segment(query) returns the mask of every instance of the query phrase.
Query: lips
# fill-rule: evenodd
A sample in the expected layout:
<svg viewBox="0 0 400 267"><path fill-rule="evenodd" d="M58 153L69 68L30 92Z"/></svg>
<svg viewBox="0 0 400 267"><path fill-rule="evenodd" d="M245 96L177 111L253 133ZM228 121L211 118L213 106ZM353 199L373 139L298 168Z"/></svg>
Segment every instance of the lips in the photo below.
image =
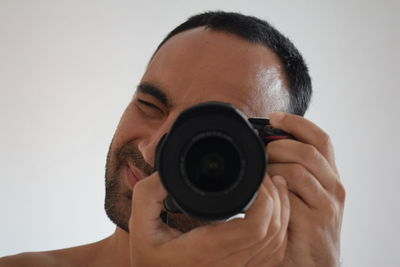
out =
<svg viewBox="0 0 400 267"><path fill-rule="evenodd" d="M134 185L144 177L142 176L140 176L133 166L131 164L127 163L126 170L126 178L128 185L131 188L129 189L133 189Z"/></svg>

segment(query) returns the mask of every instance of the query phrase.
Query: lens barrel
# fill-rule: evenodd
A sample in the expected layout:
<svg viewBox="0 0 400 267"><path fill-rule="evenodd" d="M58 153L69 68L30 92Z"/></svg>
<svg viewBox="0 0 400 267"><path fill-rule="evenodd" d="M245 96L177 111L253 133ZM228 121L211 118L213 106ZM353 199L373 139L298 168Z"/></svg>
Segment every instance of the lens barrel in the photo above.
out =
<svg viewBox="0 0 400 267"><path fill-rule="evenodd" d="M267 160L264 145L257 132L242 113L229 104L220 102L205 102L183 111L172 126L170 132L165 135L157 146L156 157L156 167L159 172L161 180L169 195L166 204L193 217L205 220L223 220L246 210L254 198L265 174Z"/></svg>

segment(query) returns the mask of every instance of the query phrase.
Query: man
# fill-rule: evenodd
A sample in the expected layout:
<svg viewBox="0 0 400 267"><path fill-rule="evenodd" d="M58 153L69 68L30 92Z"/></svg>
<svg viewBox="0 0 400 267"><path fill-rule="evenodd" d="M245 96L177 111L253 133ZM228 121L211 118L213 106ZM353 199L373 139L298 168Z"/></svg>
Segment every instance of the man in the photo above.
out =
<svg viewBox="0 0 400 267"><path fill-rule="evenodd" d="M311 83L307 68L300 54L290 41L264 21L237 13L209 12L192 17L172 31L157 48L131 101L123 114L110 146L106 166L106 193L105 208L109 217L116 225L116 231L110 237L95 243L67 249L36 253L25 253L0 259L0 266L219 266L339 266L340 233L345 196L344 188L340 182L329 137L318 126L303 118L311 96ZM169 214L169 226L163 223L160 216L167 193L160 182L158 172L154 171L155 149L161 137L165 134L182 111L196 104L207 101L221 101L230 103L249 117L269 117L273 127L279 128L295 136L296 140L280 140L270 143L266 148L269 157L268 172L256 198L243 218L212 224L192 219L185 215Z"/></svg>

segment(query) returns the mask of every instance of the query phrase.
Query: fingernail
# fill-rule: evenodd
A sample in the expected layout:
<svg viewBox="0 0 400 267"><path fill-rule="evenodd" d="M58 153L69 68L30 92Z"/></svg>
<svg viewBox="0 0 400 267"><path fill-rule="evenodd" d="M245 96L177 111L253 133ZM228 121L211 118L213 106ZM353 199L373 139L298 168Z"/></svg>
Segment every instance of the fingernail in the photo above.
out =
<svg viewBox="0 0 400 267"><path fill-rule="evenodd" d="M275 184L286 185L287 185L287 183L285 179L281 176L275 176L272 178Z"/></svg>
<svg viewBox="0 0 400 267"><path fill-rule="evenodd" d="M274 123L277 123L282 120L285 115L285 113L283 112L274 112L276 113L272 113L270 116L270 120Z"/></svg>

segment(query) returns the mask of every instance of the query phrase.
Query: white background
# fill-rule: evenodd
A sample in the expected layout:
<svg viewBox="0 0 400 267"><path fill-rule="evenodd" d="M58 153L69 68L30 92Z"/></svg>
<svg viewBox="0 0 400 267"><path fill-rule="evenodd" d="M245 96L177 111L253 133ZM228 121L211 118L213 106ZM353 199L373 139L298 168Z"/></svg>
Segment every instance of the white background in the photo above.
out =
<svg viewBox="0 0 400 267"><path fill-rule="evenodd" d="M398 254L399 225L399 177L398 173L400 145L399 114L399 91L400 5L398 1L218 1L135 1L85 1L79 0L57 1L0 0L0 256L27 251L38 251L74 246L99 240L111 234L115 228L103 212L104 186L104 167L107 150L120 116L130 99L152 52L167 32L191 15L202 11L220 9L258 16L269 21L293 40L308 62L313 79L314 97L307 116L327 131L332 137L343 182L347 189L347 196L342 239L342 266L400 266Z"/></svg>

